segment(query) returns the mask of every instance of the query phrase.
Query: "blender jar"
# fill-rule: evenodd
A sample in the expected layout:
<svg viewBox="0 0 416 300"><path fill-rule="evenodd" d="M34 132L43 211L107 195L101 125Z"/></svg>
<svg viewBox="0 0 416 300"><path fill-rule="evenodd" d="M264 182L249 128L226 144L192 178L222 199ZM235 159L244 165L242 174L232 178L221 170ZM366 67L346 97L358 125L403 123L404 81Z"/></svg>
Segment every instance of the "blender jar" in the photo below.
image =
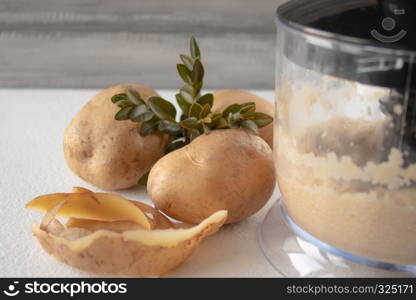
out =
<svg viewBox="0 0 416 300"><path fill-rule="evenodd" d="M281 192L285 216L289 223L328 246L357 258L389 265L416 267L416 97L415 48L413 16L416 11L411 1L355 0L296 0L282 5L277 12L277 58L276 107L274 151L278 177L278 184Z"/></svg>

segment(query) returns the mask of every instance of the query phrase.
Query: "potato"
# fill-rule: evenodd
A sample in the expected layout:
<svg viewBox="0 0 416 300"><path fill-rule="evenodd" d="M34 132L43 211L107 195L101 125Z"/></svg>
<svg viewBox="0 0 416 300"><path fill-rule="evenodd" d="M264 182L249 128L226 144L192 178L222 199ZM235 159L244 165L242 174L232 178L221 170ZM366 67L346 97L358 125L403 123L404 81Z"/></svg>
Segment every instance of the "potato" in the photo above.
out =
<svg viewBox="0 0 416 300"><path fill-rule="evenodd" d="M227 217L227 211L220 211L216 212L198 225L187 229L178 229L165 217L154 209L140 202L132 202L140 208L144 207L142 213L152 213L155 224L154 230L144 229L139 223L123 220L109 222L71 217L65 226L57 220L54 216L64 216L60 209L65 205L65 199L49 209L40 224L33 224L32 229L33 233L40 243L44 250L51 254L58 260L76 268L101 275L122 276L160 276L173 269L185 261L205 237L218 231ZM83 206L82 201L70 203L75 207L72 212L78 212L84 208L83 216L93 215L92 206ZM120 200L120 198L114 197L115 201ZM90 192L94 197L98 194ZM104 207L109 203L103 202ZM45 204L37 202L41 206Z"/></svg>
<svg viewBox="0 0 416 300"><path fill-rule="evenodd" d="M273 192L276 180L275 171L271 149L264 140L241 129L214 130L207 135L201 135L188 145L168 154L158 161L150 171L147 188L151 199L159 210L171 217L184 222L196 224L216 211L224 209L228 211L228 217L226 223L234 223L251 216L264 206Z"/></svg>
<svg viewBox="0 0 416 300"><path fill-rule="evenodd" d="M268 101L253 94L244 91L224 89L225 90L218 90L213 93L214 97L213 111L222 111L228 106L235 103L241 104L247 102L256 102L256 111L260 112L265 113L273 117L274 115L274 105ZM273 124L270 124L260 129L260 135L269 145L273 150Z"/></svg>
<svg viewBox="0 0 416 300"><path fill-rule="evenodd" d="M168 140L167 135L156 133L143 137L139 135L138 128L142 125L129 121L117 121L114 117L119 108L111 102L111 97L116 94L125 92L126 87L135 88L145 100L158 94L151 88L131 84L133 85L121 85L106 89L95 96L79 111L65 130L64 141L64 152L66 161L70 169L76 174L88 182L100 188L111 190L128 188L136 185L138 181L164 153Z"/></svg>

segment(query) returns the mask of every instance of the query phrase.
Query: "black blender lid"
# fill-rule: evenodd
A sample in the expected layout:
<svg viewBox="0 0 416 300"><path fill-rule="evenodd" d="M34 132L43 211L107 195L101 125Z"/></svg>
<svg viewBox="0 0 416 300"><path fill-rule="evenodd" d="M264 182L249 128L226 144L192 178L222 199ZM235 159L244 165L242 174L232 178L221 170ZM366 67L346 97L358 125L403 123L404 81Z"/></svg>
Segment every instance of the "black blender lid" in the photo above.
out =
<svg viewBox="0 0 416 300"><path fill-rule="evenodd" d="M288 35L285 46L284 53L290 60L304 67L323 73L368 84L393 88L402 88L409 83L408 79L415 83L416 34L416 0L292 0L280 6L277 11L277 18L278 26L282 26L289 30L301 33L304 37L308 36L330 41L332 46L328 47L321 43L312 44L305 38L298 38Z"/></svg>

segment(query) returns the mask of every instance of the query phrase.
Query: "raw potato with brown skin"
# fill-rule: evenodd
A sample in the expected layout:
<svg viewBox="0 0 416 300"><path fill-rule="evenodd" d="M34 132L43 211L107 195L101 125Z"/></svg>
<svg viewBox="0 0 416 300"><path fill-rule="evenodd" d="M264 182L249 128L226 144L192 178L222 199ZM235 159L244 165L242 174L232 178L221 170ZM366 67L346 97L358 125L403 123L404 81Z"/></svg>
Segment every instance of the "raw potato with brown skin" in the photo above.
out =
<svg viewBox="0 0 416 300"><path fill-rule="evenodd" d="M218 90L213 93L214 97L213 111L223 111L227 107L232 104L236 103L240 104L248 102L256 102L256 111L264 113L274 117L274 105L268 101L262 98L250 93L238 90L223 89L225 90ZM259 129L260 135L269 145L273 150L273 123Z"/></svg>
<svg viewBox="0 0 416 300"><path fill-rule="evenodd" d="M207 135L201 135L188 145L165 156L156 163L149 174L147 189L151 199L159 210L171 217L184 222L196 224L216 211L223 209L228 211L228 217L226 223L234 223L251 216L263 207L272 194L276 183L275 170L271 149L264 140L241 129L214 130Z"/></svg>
<svg viewBox="0 0 416 300"><path fill-rule="evenodd" d="M152 96L158 96L152 88L131 84L111 87L101 92L92 98L77 114L66 129L64 137L64 152L66 161L70 169L76 174L88 182L100 188L110 190L123 189L135 186L140 178L151 168L154 163L164 155L168 140L167 135L156 133L143 137L137 132L141 124L127 120L118 122L114 117L119 108L111 102L111 97L117 94L125 92L126 87L135 88L145 100Z"/></svg>

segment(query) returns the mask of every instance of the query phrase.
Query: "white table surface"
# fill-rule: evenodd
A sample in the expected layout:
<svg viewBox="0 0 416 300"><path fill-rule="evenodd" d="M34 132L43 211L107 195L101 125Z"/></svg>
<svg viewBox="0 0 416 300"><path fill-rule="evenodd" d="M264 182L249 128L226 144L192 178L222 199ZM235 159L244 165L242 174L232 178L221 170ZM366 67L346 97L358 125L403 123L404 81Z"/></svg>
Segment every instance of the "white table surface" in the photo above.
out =
<svg viewBox="0 0 416 300"><path fill-rule="evenodd" d="M0 199L0 223L1 227L0 252L0 277L87 277L92 275L70 267L56 261L42 249L31 233L31 225L33 221L40 221L42 214L24 209L25 204L37 195L60 192L69 192L73 186L82 186L99 191L76 176L68 169L64 160L62 145L63 132L73 116L98 90L23 90L0 89ZM276 197L272 197L266 206L254 216L237 224L225 226L216 234L207 238L187 261L177 269L166 276L173 277L282 277L266 260L256 242L256 230ZM127 198L151 203L143 187L119 192ZM273 102L273 91L254 91L258 95ZM173 91L159 90L161 96L173 99Z"/></svg>

